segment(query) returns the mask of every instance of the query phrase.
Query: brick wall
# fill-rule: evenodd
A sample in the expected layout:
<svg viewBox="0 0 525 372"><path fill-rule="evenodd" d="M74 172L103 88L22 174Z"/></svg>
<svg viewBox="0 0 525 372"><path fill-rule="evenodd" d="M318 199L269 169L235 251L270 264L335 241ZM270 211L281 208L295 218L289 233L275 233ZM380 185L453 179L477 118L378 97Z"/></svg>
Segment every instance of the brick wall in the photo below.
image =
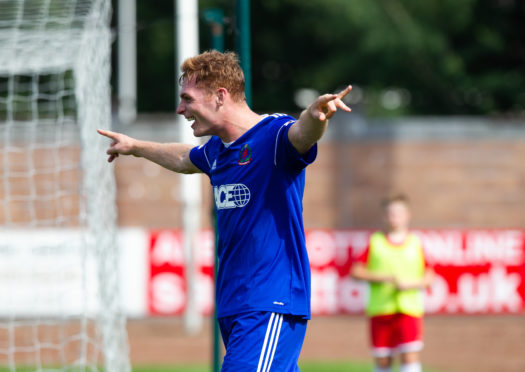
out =
<svg viewBox="0 0 525 372"><path fill-rule="evenodd" d="M474 118L401 119L396 122L367 121L357 116L336 116L319 146L318 159L307 169L304 202L304 219L306 228L377 228L381 223L379 199L391 191L403 191L411 197L413 208L413 226L424 228L508 228L525 226L525 122L494 121ZM51 150L49 157L37 151L28 152L6 148L0 155L0 168L2 172L0 222L7 220L16 223L23 223L34 217L53 224L59 206L62 213L75 214L78 206L74 193L77 188L68 175L77 173L76 167L64 167L64 161L78 161L78 150L67 147ZM119 220L120 226L141 226L149 228L181 228L180 210L179 179L183 177L142 159L121 156L114 164L117 181ZM137 138L167 142L178 140L172 116L160 117L142 117L139 123L121 130ZM207 177L202 176L202 224L209 228L211 217L211 189ZM50 200L39 196L51 186L45 171L51 168L53 182L72 192ZM61 152L61 168L51 167L45 162ZM28 165L38 169L34 172L27 170ZM14 177L15 171L24 175Z"/></svg>
<svg viewBox="0 0 525 372"><path fill-rule="evenodd" d="M424 228L524 227L525 220L525 167L521 159L525 159L525 142L521 140L495 140L485 139L470 141L399 141L393 142L381 140L362 143L325 143L321 146L316 164L307 170L307 188L304 199L305 213L305 225L309 227L343 228L354 227L377 227L380 223L379 199L390 192L401 191L407 193L411 199L413 212L413 225Z"/></svg>
<svg viewBox="0 0 525 372"><path fill-rule="evenodd" d="M335 118L325 139L320 143L318 157L315 163L307 168L307 180L304 201L304 219L306 228L348 228L357 227L374 228L381 225L379 201L387 192L402 191L408 194L412 201L414 226L424 228L504 228L525 226L525 138L525 123L494 122L483 119L469 118L407 119L397 122L363 122L362 118L340 117ZM116 165L118 191L119 223L124 226L137 225L155 228L180 228L178 185L179 176L142 159L119 158ZM203 197L202 218L204 226L210 226L211 192L208 179L202 176ZM141 138L148 135L154 139L173 140L175 128L152 125L148 127L156 132L134 133ZM132 127L129 132L134 135Z"/></svg>

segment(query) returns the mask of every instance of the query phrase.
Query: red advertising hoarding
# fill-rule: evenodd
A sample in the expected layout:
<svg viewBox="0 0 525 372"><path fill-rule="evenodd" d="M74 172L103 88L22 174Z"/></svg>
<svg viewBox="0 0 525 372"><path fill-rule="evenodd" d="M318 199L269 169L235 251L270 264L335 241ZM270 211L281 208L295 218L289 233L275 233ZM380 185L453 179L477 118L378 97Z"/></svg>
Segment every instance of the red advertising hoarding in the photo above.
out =
<svg viewBox="0 0 525 372"><path fill-rule="evenodd" d="M437 273L431 288L426 292L425 305L427 313L513 313L525 310L525 230L424 230L415 232L421 237L428 263ZM310 230L305 233L312 271L312 313L317 314L330 314L363 312L368 287L364 284L353 280L347 276L353 261L366 248L371 231L345 230L341 231L327 230Z"/></svg>
<svg viewBox="0 0 525 372"><path fill-rule="evenodd" d="M179 315L184 312L187 299L186 262L182 235L180 231L168 230L152 231L149 234L148 260L149 274L147 278L147 307L150 315ZM213 312L214 296L213 274L214 266L214 233L210 230L204 230L196 236L197 250L195 254L196 275L198 299L198 308L203 315L208 315Z"/></svg>
<svg viewBox="0 0 525 372"><path fill-rule="evenodd" d="M431 287L426 294L425 304L427 313L515 313L525 310L525 230L424 230L415 232L421 237L429 265L435 269L437 275ZM319 315L350 313L362 313L368 292L366 284L351 279L348 274L353 261L366 247L372 230L307 230L306 239L312 273L312 314ZM175 315L184 312L186 300L186 270L181 232L176 231L154 231L150 233L149 246L148 308L151 315ZM196 255L198 300L201 313L208 315L213 311L213 263L214 237L212 231L203 231L197 238L198 251Z"/></svg>

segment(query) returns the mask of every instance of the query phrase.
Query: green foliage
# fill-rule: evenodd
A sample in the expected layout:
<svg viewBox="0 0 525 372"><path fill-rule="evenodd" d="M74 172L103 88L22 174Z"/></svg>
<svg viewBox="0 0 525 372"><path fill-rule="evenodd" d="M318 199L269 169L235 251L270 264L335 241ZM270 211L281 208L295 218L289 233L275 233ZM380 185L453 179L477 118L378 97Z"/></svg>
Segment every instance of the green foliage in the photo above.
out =
<svg viewBox="0 0 525 372"><path fill-rule="evenodd" d="M72 118L76 116L77 109L74 91L74 77L72 69L59 73L25 74L6 76L0 75L0 122L9 120L26 122L25 121L49 119L56 120L60 118L68 117Z"/></svg>
<svg viewBox="0 0 525 372"><path fill-rule="evenodd" d="M137 1L137 90L138 110L147 112L156 111L175 111L175 94L175 44L174 21L174 1Z"/></svg>
<svg viewBox="0 0 525 372"><path fill-rule="evenodd" d="M381 0L373 1L351 0L267 0L252 2L252 54L253 108L258 111L274 111L295 112L299 110L292 97L298 88L312 88L322 92L330 92L349 82L363 89L364 99L354 107L369 115L382 116L403 115L470 114L479 115L522 114L525 109L525 71L525 44L521 25L525 19L525 9L519 1L468 0ZM172 2L138 1L139 38L139 109L147 111L165 111L174 109L174 87ZM227 49L234 50L235 22L235 2L231 0L200 0L199 9L220 8L225 12L225 37ZM386 88L402 89L409 92L411 99L401 108L386 108L380 101ZM202 50L210 48L209 27L201 22L200 37Z"/></svg>

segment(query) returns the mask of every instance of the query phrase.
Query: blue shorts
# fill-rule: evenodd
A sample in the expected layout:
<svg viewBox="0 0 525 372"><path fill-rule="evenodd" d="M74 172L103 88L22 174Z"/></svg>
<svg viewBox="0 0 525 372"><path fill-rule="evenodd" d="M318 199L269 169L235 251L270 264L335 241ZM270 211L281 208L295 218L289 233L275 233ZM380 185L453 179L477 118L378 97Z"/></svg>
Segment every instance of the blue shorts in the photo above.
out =
<svg viewBox="0 0 525 372"><path fill-rule="evenodd" d="M287 372L295 372L299 371L297 363L306 332L307 320L297 316L267 312L250 312L233 316L223 317L218 319L222 337L225 346L226 352L222 366L221 372L268 372L272 371Z"/></svg>

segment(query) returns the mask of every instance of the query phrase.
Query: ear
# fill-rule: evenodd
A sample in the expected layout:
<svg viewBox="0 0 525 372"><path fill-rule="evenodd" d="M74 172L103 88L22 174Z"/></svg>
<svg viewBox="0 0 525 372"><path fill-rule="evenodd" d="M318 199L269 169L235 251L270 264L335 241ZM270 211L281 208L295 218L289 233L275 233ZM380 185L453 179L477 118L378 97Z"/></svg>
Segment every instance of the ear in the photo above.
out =
<svg viewBox="0 0 525 372"><path fill-rule="evenodd" d="M223 105L224 103L226 98L229 94L228 90L225 88L221 87L216 90L217 104L219 105Z"/></svg>

